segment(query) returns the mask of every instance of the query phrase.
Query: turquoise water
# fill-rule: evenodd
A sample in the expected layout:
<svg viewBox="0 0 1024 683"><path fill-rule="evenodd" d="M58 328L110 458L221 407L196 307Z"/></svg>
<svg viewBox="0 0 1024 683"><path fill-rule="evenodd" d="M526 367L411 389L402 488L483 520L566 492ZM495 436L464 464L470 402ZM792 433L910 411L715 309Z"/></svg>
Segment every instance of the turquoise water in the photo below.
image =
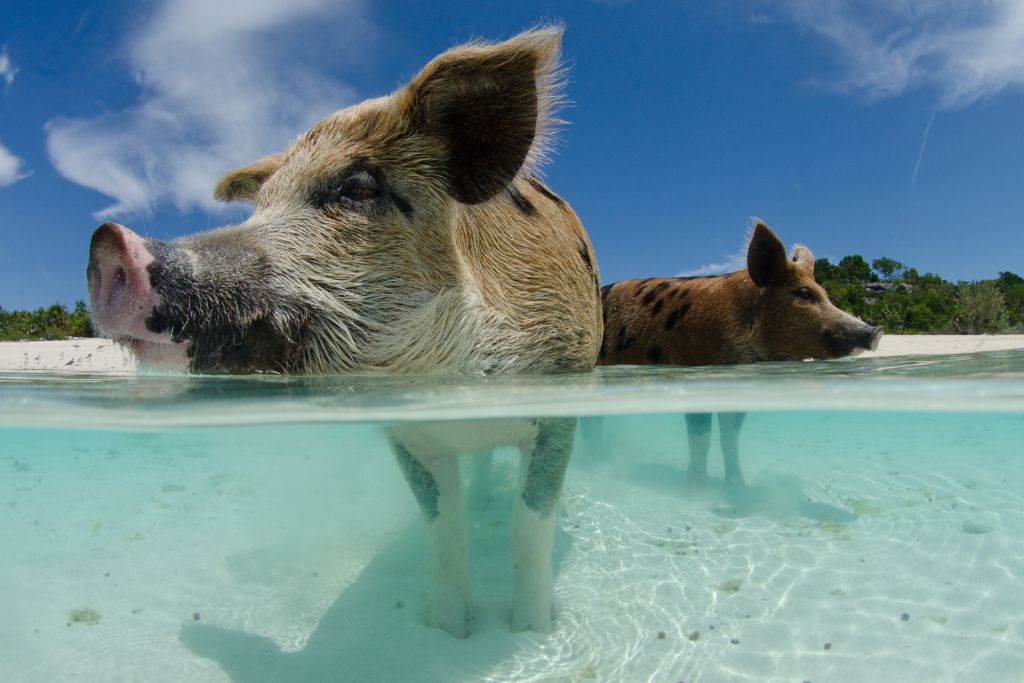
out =
<svg viewBox="0 0 1024 683"><path fill-rule="evenodd" d="M937 357L882 358L705 369L612 367L584 377L448 379L126 376L0 373L0 601L0 680L5 681L723 681L1014 681L1024 667L1024 351ZM555 548L557 619L553 634L510 633L511 577L506 524L516 478L514 453L499 449L483 497L467 513L474 606L469 639L457 640L425 625L430 576L423 522L383 438L381 424L554 415L606 416L579 432L559 515ZM725 486L716 423L706 486L696 490L687 480L687 438L683 412L748 411L739 442L746 487ZM467 483L478 459L463 462Z"/></svg>

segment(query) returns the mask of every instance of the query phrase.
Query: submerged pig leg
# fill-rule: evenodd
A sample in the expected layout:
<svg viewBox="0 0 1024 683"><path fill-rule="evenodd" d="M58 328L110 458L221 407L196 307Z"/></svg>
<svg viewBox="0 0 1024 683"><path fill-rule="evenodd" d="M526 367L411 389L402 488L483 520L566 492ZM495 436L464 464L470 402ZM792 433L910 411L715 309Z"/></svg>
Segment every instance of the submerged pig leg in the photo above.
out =
<svg viewBox="0 0 1024 683"><path fill-rule="evenodd" d="M392 437L391 444L397 460L416 498L426 523L431 556L433 581L430 610L430 623L458 638L465 638L468 634L467 621L468 617L469 593L466 565L466 537L463 516L460 479L457 456L453 454L442 454L429 458L415 455L397 438Z"/></svg>
<svg viewBox="0 0 1024 683"><path fill-rule="evenodd" d="M688 413L685 415L687 427L689 451L688 479L691 486L700 487L705 485L707 478L707 460L710 447L710 437L712 417L711 413Z"/></svg>
<svg viewBox="0 0 1024 683"><path fill-rule="evenodd" d="M576 426L576 418L540 419L537 434L532 447L523 449L520 477L522 494L516 498L513 509L510 538L515 577L512 627L514 631L528 630L551 632L554 602L552 558L557 506L572 448Z"/></svg>
<svg viewBox="0 0 1024 683"><path fill-rule="evenodd" d="M739 435L746 413L719 413L720 441L724 459L725 481L727 485L740 486L744 484L739 460L738 443Z"/></svg>
<svg viewBox="0 0 1024 683"><path fill-rule="evenodd" d="M494 452L487 452L469 456L468 458L472 471L468 489L468 507L473 510L486 510L491 500L492 475Z"/></svg>

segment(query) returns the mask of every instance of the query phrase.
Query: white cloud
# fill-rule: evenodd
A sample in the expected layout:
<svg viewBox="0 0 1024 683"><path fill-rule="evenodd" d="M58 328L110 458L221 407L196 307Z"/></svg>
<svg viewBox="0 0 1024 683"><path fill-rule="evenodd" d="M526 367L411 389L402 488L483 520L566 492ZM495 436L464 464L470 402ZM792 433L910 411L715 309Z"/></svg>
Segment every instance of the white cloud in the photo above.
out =
<svg viewBox="0 0 1024 683"><path fill-rule="evenodd" d="M23 171L23 161L11 153L7 148L0 144L0 187L8 186L29 175L30 173Z"/></svg>
<svg viewBox="0 0 1024 683"><path fill-rule="evenodd" d="M317 119L353 101L353 90L325 76L325 67L351 60L366 43L369 29L360 0L217 0L165 0L126 46L127 59L142 93L137 106L87 119L56 118L47 123L47 148L54 166L68 179L112 197L116 201L95 216L147 213L160 203L171 202L179 209L218 210L210 192L223 172L282 148Z"/></svg>
<svg viewBox="0 0 1024 683"><path fill-rule="evenodd" d="M728 273L745 269L747 261L746 251L745 247L742 251L728 256L722 262L707 264L695 269L682 272L677 275L681 277L692 277Z"/></svg>
<svg viewBox="0 0 1024 683"><path fill-rule="evenodd" d="M12 85L19 70L13 64L10 59L6 46L0 49L0 79L4 84L4 91Z"/></svg>
<svg viewBox="0 0 1024 683"><path fill-rule="evenodd" d="M840 86L876 99L897 96L910 87L929 86L939 91L939 108L950 109L962 108L1005 89L1024 86L1024 2L1013 0L788 0L775 6L799 27L821 34L837 47L846 73Z"/></svg>

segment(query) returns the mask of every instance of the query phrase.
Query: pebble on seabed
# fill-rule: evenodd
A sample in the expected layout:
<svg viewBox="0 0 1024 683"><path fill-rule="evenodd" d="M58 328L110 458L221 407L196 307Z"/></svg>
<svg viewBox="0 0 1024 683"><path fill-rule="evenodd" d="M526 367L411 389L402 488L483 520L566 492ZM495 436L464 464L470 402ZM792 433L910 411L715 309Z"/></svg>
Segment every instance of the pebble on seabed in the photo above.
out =
<svg viewBox="0 0 1024 683"><path fill-rule="evenodd" d="M826 642L824 645L824 649L826 650L830 650L832 647L832 643L830 642Z"/></svg>
<svg viewBox="0 0 1024 683"><path fill-rule="evenodd" d="M70 611L67 624L69 626L74 623L76 624L95 625L100 621L101 615L97 612L89 608L78 608Z"/></svg>
<svg viewBox="0 0 1024 683"><path fill-rule="evenodd" d="M699 631L696 630L691 633L690 633L688 637L690 641L696 641L699 639L700 635Z"/></svg>
<svg viewBox="0 0 1024 683"><path fill-rule="evenodd" d="M910 617L911 616L907 613L902 613L901 617L901 621L909 621Z"/></svg>
<svg viewBox="0 0 1024 683"><path fill-rule="evenodd" d="M192 616L193 620L197 620L196 621L200 620L200 616L199 612L193 612Z"/></svg>

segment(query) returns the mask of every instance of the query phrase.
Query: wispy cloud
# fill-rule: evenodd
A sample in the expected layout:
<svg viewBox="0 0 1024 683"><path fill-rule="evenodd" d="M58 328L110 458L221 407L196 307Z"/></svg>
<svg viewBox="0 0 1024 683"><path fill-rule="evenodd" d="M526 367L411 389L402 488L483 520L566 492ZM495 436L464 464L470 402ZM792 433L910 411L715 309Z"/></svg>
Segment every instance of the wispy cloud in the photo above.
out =
<svg viewBox="0 0 1024 683"><path fill-rule="evenodd" d="M786 0L773 6L798 26L822 35L837 47L845 72L840 86L875 99L896 96L911 88L926 86L938 90L938 107L942 109L962 108L1006 89L1024 86L1024 2L1013 0Z"/></svg>
<svg viewBox="0 0 1024 683"><path fill-rule="evenodd" d="M0 49L0 79L4 84L4 93L12 85L19 70L12 63L8 52L6 46Z"/></svg>
<svg viewBox="0 0 1024 683"><path fill-rule="evenodd" d="M210 193L217 178L224 172L284 146L317 119L353 100L353 90L325 75L330 66L343 63L363 45L369 29L361 0L292 0L286 3L275 0L165 0L125 47L128 64L142 93L138 106L88 119L57 118L46 124L48 153L57 170L68 179L112 197L115 203L97 212L96 217L145 213L162 203L172 202L179 209L217 210Z"/></svg>
<svg viewBox="0 0 1024 683"><path fill-rule="evenodd" d="M728 273L744 269L746 268L746 251L745 247L743 251L728 256L721 262L707 264L695 269L681 272L678 276L685 277L690 277Z"/></svg>
<svg viewBox="0 0 1024 683"><path fill-rule="evenodd" d="M10 152L7 148L0 144L0 187L6 187L31 174L23 170L23 164L22 160Z"/></svg>

